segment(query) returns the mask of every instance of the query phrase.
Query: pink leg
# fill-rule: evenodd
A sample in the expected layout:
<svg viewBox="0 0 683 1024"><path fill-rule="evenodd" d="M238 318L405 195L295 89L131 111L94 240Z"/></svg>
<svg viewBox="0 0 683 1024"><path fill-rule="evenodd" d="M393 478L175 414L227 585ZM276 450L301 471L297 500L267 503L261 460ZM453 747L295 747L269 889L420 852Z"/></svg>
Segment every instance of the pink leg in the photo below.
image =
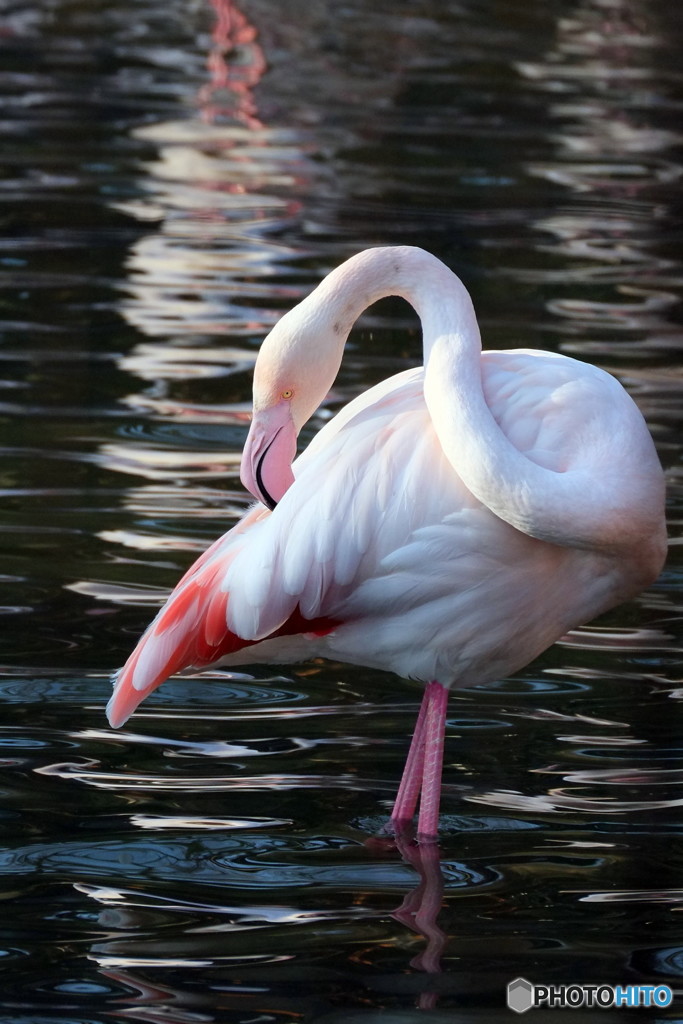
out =
<svg viewBox="0 0 683 1024"><path fill-rule="evenodd" d="M424 739L428 709L428 692L425 690L412 738L396 800L392 811L391 820L394 825L399 827L411 821L414 815L421 789L424 766Z"/></svg>
<svg viewBox="0 0 683 1024"><path fill-rule="evenodd" d="M448 701L448 690L437 682L431 682L426 690L429 695L429 706L426 724L424 747L425 751L417 835L419 839L436 839L438 831L445 730Z"/></svg>
<svg viewBox="0 0 683 1024"><path fill-rule="evenodd" d="M418 838L435 839L438 832L438 825L445 724L448 699L448 690L436 681L426 687L423 699L391 819L393 824L399 829L412 819L419 796Z"/></svg>

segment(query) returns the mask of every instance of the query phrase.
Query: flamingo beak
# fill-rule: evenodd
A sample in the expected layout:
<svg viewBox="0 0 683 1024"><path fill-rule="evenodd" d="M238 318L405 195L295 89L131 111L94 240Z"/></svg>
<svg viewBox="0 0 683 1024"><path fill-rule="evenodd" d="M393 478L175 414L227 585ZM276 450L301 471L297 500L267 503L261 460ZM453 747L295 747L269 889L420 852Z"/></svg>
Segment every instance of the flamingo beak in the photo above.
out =
<svg viewBox="0 0 683 1024"><path fill-rule="evenodd" d="M255 411L243 453L241 465L241 480L246 489L272 511L294 481L291 465L296 455L297 434L291 415L290 403L283 400L267 409Z"/></svg>

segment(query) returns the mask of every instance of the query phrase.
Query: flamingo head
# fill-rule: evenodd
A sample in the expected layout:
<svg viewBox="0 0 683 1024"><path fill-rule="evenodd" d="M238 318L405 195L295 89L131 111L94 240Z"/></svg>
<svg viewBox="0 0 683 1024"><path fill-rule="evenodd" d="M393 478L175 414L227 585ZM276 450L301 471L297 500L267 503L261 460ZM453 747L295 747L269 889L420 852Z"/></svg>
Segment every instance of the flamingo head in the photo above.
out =
<svg viewBox="0 0 683 1024"><path fill-rule="evenodd" d="M294 480L291 465L296 454L297 433L292 416L291 401L292 389L283 388L279 399L258 409L255 402L253 418L243 453L241 465L241 479L244 486L256 498L273 510Z"/></svg>
<svg viewBox="0 0 683 1024"><path fill-rule="evenodd" d="M241 467L241 479L246 489L272 510L294 481L291 465L296 455L297 439L300 430L313 413L333 383L341 359L340 340L319 318L310 316L309 303L305 301L284 316L275 326L262 344L255 366L253 392L254 397L252 422L243 453Z"/></svg>

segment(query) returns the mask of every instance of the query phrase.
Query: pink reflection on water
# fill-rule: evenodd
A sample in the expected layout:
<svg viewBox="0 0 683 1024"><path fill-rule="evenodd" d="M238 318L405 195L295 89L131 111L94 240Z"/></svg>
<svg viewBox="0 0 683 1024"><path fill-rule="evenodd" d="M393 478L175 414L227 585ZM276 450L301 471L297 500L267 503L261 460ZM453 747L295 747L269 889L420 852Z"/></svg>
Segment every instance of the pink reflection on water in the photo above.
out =
<svg viewBox="0 0 683 1024"><path fill-rule="evenodd" d="M208 56L207 66L210 73L210 81L199 91L198 100L203 120L213 122L219 117L229 116L251 129L261 128L262 124L257 115L257 106L253 96L253 90L262 77L266 69L266 61L261 47L257 41L258 34L257 30L231 0L210 0L216 19L212 34L212 46Z"/></svg>

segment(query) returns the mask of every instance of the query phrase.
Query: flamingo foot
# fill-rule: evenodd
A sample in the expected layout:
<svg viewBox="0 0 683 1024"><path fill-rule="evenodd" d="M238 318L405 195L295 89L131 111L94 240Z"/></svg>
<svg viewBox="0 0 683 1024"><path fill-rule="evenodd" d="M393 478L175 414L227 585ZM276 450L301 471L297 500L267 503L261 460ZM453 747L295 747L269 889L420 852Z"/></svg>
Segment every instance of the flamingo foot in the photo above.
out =
<svg viewBox="0 0 683 1024"><path fill-rule="evenodd" d="M419 799L417 839L423 842L433 842L437 840L445 728L448 699L448 689L434 680L426 687L397 796L391 816L392 827L398 832L403 832L412 820Z"/></svg>

